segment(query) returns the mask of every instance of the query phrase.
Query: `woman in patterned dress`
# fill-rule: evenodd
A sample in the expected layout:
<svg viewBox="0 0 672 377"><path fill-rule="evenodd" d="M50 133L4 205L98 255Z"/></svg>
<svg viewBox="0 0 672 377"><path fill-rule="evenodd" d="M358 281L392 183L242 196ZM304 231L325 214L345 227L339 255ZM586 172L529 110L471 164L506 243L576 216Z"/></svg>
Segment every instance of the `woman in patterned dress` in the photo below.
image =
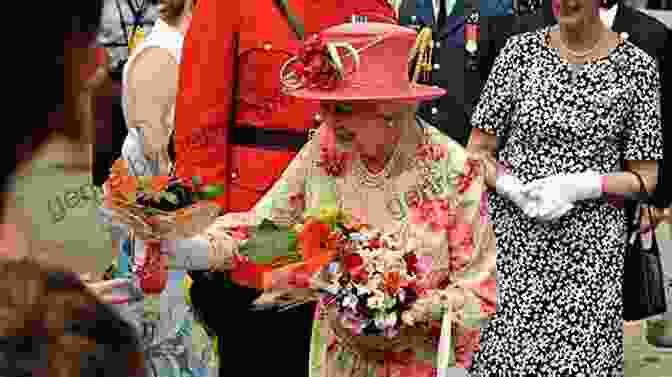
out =
<svg viewBox="0 0 672 377"><path fill-rule="evenodd" d="M377 229L398 234L408 249L433 257L432 285L442 291L446 284L455 283L458 288L444 288L461 302L456 312L461 321L453 323L453 366L464 368L470 364L471 356L478 346L480 321L494 311L495 299L494 263L495 253L492 228L481 215L485 204L483 179L479 161L470 158L459 144L424 122L418 123L414 116L417 101L443 95L443 89L408 83L407 56L417 34L411 29L387 24L354 24L337 25L322 32L324 40L351 43L359 52L360 65L355 68L351 58L343 58L345 77L335 88L290 88L291 95L320 101L325 122L301 151L269 193L249 213L231 213L219 218L204 235L177 245L178 253L209 254L212 269L229 269L239 246L235 232L241 226L259 224L264 218L283 223L289 220L298 220L325 207L337 207L357 216ZM320 304L315 314L309 371L311 377L435 377L438 335L434 326L420 327L391 340L372 336L353 336L335 319L333 307ZM282 349L277 355L264 355L260 360L276 366L278 373L282 373ZM226 306L226 295L219 298Z"/></svg>
<svg viewBox="0 0 672 377"><path fill-rule="evenodd" d="M191 17L192 0L162 0L159 6L160 16L148 38L135 49L124 68L123 82L124 86L123 107L128 129L128 133L122 149L122 159L128 161L129 174L137 176L169 175L172 165L168 152L169 138L174 126L174 106L177 93L178 70L181 56L182 42ZM189 279L185 271L168 271L168 283L159 298L160 313L158 318L148 316L146 298L137 286L140 266L150 262L144 260L144 242L137 240L133 243L124 233L118 260L116 277L131 277L136 282L132 302L119 306L124 316L137 327L143 337L148 377L210 377L218 375L218 367L214 344L196 318L186 296Z"/></svg>
<svg viewBox="0 0 672 377"><path fill-rule="evenodd" d="M656 160L663 158L659 95L659 76L655 61L641 50L604 26L599 17L596 0L561 0L557 25L510 38L497 60L472 119L474 129L468 149L490 155L491 213L496 234L499 305L493 320L483 329L481 347L470 370L472 377L501 376L621 376L623 372L622 276L624 259L626 222L624 210L607 199L607 195L631 195L640 191L639 173L649 193L653 190L657 175ZM498 169L494 156L499 144L498 159L502 167Z"/></svg>

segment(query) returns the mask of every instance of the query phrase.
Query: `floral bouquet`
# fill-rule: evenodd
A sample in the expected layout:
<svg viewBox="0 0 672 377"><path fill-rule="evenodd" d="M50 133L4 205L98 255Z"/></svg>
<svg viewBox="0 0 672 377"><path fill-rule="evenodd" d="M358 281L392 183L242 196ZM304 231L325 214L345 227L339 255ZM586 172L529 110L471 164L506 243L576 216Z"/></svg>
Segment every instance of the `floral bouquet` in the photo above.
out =
<svg viewBox="0 0 672 377"><path fill-rule="evenodd" d="M177 177L163 176L128 176L128 163L124 160L116 160L110 174L103 186L103 211L111 222L127 226L133 237L145 241L145 252L144 261L136 269L136 274L139 278L140 286L145 294L158 296L166 287L168 275L168 256L161 252L160 240L174 240L190 238L202 232L219 215L219 207L209 200L223 194L222 186L203 185L198 176L189 181ZM159 308L147 307L146 313L156 313ZM146 300L147 305L158 304L158 300Z"/></svg>
<svg viewBox="0 0 672 377"><path fill-rule="evenodd" d="M403 324L411 326L420 319L413 315L413 304L426 295L426 277L431 270L431 256L419 256L411 252L404 252L395 236L374 231L363 231L348 235L348 246L343 254L338 260L331 263L314 284L324 293L323 303L337 307L339 321L344 327L349 329L356 335L381 335L394 338Z"/></svg>
<svg viewBox="0 0 672 377"><path fill-rule="evenodd" d="M397 235L380 232L335 209L322 209L318 216L308 217L302 223L282 228L269 222L256 228L256 237L250 237L249 228L238 235L246 240L240 250L244 256L231 274L232 281L267 290L255 303L258 308L271 307L289 307L314 300L322 300L323 305L336 308L338 322L354 335L396 337L404 327L428 326L439 338L439 370L445 371L452 362L452 324L459 320L452 311L464 305L462 288L452 287L432 288L432 257L406 251ZM262 256L260 252L262 245L267 254ZM259 234L267 240L258 241ZM271 239L280 240L272 244Z"/></svg>
<svg viewBox="0 0 672 377"><path fill-rule="evenodd" d="M257 227L234 229L234 236L242 241L239 250L239 258L230 276L232 281L240 285L259 289L272 290L275 297L282 290L292 290L305 286L299 281L318 272L335 259L344 248L347 235L359 229L361 225L353 222L349 217L335 209L322 209L319 215L308 217L300 224L280 225L266 219ZM267 295L260 298L259 307L270 303L265 300L273 297Z"/></svg>

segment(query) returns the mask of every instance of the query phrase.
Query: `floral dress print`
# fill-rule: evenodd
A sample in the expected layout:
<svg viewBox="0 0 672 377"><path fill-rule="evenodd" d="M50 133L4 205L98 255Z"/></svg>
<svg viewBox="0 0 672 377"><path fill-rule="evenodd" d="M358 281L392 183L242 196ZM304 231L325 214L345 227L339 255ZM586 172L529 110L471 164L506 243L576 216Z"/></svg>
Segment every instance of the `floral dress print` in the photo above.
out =
<svg viewBox="0 0 672 377"><path fill-rule="evenodd" d="M181 270L173 270L169 271L167 284L158 301L160 306L158 318L148 317L145 312L145 296L139 286L139 281L131 271L130 263L120 263L120 268L116 273L117 277L130 277L133 281L133 294L136 298L129 303L119 306L123 317L136 327L142 342L145 355L146 377L217 377L219 365L214 341L209 335L202 324L196 320L194 311L189 302L188 295L188 286L190 279L186 272ZM125 241L122 245L123 249L121 259L140 260L145 247L141 241L135 241L135 253L131 253L132 242Z"/></svg>
<svg viewBox="0 0 672 377"><path fill-rule="evenodd" d="M383 171L376 175L369 173L356 154L341 152L331 147L334 136L331 127L323 126L297 156L269 193L248 213L228 214L218 219L206 233L211 240L230 244L237 242L235 233L240 227L258 224L265 218L277 222L299 220L307 215L316 215L321 208L339 208L358 217L375 228L387 232L397 232L407 248L432 257L432 285L438 291L449 284L457 284L465 303L455 310L457 320L452 323L452 365L461 368L469 367L474 352L478 349L481 321L495 312L495 246L494 233L490 224L482 215L487 213L481 162L469 158L462 146L425 123L412 125L402 132L401 142ZM330 306L319 303L315 315L309 368L311 377L435 377L440 321L410 329L393 339L371 336L353 335L333 319L335 313Z"/></svg>
<svg viewBox="0 0 672 377"><path fill-rule="evenodd" d="M573 209L555 222L543 223L527 217L516 205L494 192L490 194L491 216L496 236L499 299L497 313L482 332L481 350L475 355L470 374L474 377L517 376L559 377L564 376L610 377L623 375L622 275L624 259L626 222L624 210L604 199L589 200L576 203ZM549 45L549 28L515 36L508 41L497 60L472 119L473 126L508 139L498 156L524 184L547 176L594 171L602 174L623 171L623 160L657 160L663 158L659 97L659 77L654 60L632 44L624 40L605 58L574 67L562 60L558 52Z"/></svg>

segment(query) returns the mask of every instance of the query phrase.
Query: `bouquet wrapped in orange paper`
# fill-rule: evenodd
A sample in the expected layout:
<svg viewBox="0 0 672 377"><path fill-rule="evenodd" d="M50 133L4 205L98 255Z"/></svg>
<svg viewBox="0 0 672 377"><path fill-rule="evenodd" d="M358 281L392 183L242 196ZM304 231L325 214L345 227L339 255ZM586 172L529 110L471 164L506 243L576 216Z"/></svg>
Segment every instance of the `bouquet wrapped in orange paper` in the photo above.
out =
<svg viewBox="0 0 672 377"><path fill-rule="evenodd" d="M158 241L145 243L145 261L139 271L141 285L145 293L160 293L165 286L168 264L168 255L162 255L159 240L177 240L191 238L199 234L215 220L220 210L216 203L212 200L223 193L222 186L203 185L197 176L189 181L178 177L166 176L129 176L126 160L117 160L112 167L110 175L103 186L103 204L101 212L106 222L125 225L135 238L145 241Z"/></svg>

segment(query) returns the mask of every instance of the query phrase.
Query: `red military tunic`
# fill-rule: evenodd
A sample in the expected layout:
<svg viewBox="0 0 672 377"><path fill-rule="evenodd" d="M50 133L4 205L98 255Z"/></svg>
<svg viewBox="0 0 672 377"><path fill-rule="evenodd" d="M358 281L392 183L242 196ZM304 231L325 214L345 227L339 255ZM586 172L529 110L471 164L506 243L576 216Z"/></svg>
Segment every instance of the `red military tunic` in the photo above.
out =
<svg viewBox="0 0 672 377"><path fill-rule="evenodd" d="M252 207L280 176L305 140L308 130L317 125L318 103L294 99L281 94L279 71L283 63L298 52L301 42L280 6L281 0L246 0L240 1L200 0L196 5L193 20L184 43L176 111L175 150L177 175L182 177L201 176L207 182L216 182L226 185L226 194L218 201L225 211L245 211ZM304 24L306 37L332 26L351 21L352 15L366 16L369 22L397 22L394 11L386 0L288 0L289 10Z"/></svg>

